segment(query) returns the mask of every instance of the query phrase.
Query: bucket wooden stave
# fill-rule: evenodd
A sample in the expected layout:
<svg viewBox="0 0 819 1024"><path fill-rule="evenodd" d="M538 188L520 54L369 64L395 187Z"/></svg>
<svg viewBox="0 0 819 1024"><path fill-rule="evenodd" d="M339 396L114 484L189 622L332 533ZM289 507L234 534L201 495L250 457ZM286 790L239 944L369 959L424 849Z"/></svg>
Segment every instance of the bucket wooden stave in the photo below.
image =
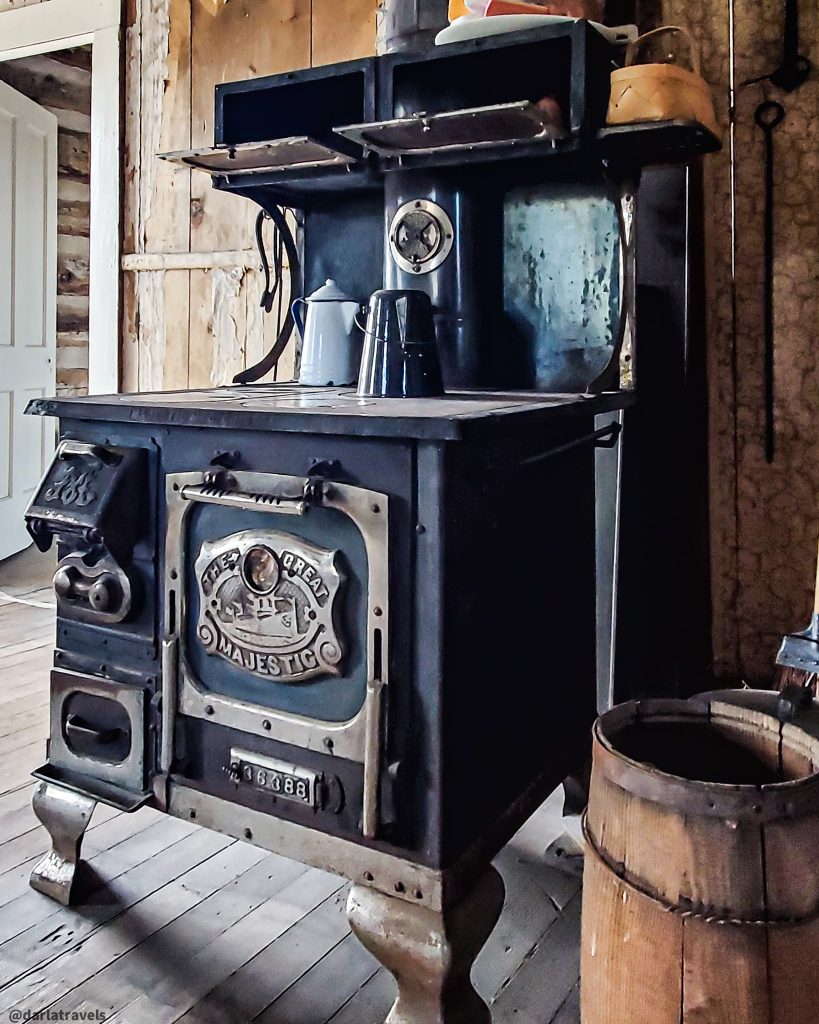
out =
<svg viewBox="0 0 819 1024"><path fill-rule="evenodd" d="M819 733L819 710L810 711L800 726L781 725L774 715L777 695L735 693L700 702L653 701L626 705L602 717L595 726L592 786L586 823L587 851L584 884L582 975L582 1020L588 1024L818 1024L819 1004L813 974L819 953Z"/></svg>

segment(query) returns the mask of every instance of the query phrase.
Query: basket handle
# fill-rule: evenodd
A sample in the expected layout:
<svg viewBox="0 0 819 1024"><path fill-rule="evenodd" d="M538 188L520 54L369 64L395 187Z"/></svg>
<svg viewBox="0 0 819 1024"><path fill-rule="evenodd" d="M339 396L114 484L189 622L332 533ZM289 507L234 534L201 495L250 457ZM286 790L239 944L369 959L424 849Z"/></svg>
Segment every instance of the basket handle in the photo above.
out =
<svg viewBox="0 0 819 1024"><path fill-rule="evenodd" d="M672 32L677 32L686 38L689 44L692 57L693 69L695 73L701 76L702 67L701 56L701 51L699 46L689 30L681 26L662 26L638 37L629 42L626 53L625 66L632 66L635 53L642 42L661 33Z"/></svg>

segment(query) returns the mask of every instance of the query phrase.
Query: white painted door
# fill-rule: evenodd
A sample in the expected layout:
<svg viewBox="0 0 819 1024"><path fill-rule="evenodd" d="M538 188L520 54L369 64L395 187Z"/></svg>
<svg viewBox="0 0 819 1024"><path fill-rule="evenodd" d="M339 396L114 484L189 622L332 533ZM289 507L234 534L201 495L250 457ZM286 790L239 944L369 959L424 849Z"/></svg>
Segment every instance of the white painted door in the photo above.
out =
<svg viewBox="0 0 819 1024"><path fill-rule="evenodd" d="M27 547L29 540L22 517L54 448L54 422L22 414L32 398L54 395L56 364L57 117L0 81L0 560Z"/></svg>

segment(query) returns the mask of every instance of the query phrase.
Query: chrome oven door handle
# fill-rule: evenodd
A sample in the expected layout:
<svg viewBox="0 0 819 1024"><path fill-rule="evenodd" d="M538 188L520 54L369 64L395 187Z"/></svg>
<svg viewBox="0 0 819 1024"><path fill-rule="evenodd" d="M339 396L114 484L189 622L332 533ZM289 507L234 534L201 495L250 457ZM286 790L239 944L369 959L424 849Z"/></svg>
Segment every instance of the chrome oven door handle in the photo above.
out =
<svg viewBox="0 0 819 1024"><path fill-rule="evenodd" d="M181 494L184 499L201 503L226 506L251 511L265 511L288 515L304 516L311 506L320 504L323 497L322 482L315 480L309 480L305 484L302 494L297 496L224 489L205 485L187 485L182 488Z"/></svg>

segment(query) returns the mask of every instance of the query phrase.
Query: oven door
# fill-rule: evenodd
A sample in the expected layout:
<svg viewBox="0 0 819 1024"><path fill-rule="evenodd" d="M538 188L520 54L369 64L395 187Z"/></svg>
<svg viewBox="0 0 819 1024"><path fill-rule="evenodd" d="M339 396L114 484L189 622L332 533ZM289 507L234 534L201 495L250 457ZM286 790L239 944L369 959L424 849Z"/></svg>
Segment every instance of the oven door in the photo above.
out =
<svg viewBox="0 0 819 1024"><path fill-rule="evenodd" d="M389 508L388 496L342 483L272 474L233 472L210 482L203 473L170 474L166 479L167 527L164 574L163 727L160 767L167 774L173 762L174 715L179 714L212 721L253 736L271 738L306 750L327 751L364 765L363 835L375 836L378 817L378 783L383 747L383 708L389 656L388 564Z"/></svg>

